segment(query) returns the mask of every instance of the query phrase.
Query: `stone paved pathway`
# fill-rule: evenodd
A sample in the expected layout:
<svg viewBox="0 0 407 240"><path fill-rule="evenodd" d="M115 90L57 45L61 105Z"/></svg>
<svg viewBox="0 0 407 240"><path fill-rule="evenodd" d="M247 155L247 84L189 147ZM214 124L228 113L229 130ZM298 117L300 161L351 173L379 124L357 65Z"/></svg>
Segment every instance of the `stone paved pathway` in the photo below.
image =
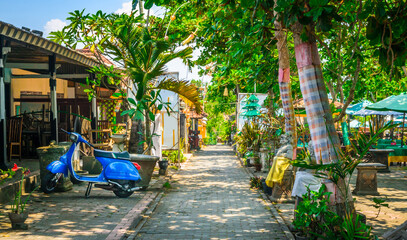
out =
<svg viewBox="0 0 407 240"><path fill-rule="evenodd" d="M258 192L249 188L249 177L240 166L230 147L226 146L211 146L202 151L187 164L186 168L173 178L172 188L161 201L157 208L151 217L139 232L136 239L259 239L286 239L281 227L261 198Z"/></svg>
<svg viewBox="0 0 407 240"><path fill-rule="evenodd" d="M115 196L111 191L95 188L94 187L89 198L83 197L88 184L75 185L73 190L66 192L62 192L50 194L35 192L32 197L26 209L30 214L26 222L29 226L29 230L11 230L11 225L8 218L5 213L9 211L9 205L0 205L0 239L26 239L51 240L58 239L93 240L106 239L117 227L127 215L139 202L153 194L154 190L136 192L128 198L122 199Z"/></svg>

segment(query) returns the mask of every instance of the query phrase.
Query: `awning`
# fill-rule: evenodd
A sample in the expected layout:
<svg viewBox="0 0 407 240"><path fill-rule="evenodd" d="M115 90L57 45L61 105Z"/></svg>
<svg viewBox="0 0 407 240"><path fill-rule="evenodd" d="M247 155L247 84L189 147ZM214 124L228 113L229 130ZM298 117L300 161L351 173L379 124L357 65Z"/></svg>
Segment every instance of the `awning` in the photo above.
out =
<svg viewBox="0 0 407 240"><path fill-rule="evenodd" d="M32 79L41 78L49 78L49 56L54 55L56 56L57 78L83 83L86 83L86 78L90 76L90 74L87 70L91 67L99 65L97 61L90 57L71 49L65 47L33 33L16 27L10 24L0 21L0 36L6 41L6 45L10 50L7 54L7 59L4 68L14 68L23 69L31 72L34 74L14 75L11 78L28 78Z"/></svg>

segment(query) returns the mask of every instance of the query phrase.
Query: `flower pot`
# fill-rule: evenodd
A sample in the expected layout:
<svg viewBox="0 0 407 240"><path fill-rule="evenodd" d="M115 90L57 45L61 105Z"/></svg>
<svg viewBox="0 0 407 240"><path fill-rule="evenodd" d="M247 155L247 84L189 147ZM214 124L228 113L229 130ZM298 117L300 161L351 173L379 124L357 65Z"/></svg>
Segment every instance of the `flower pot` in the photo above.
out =
<svg viewBox="0 0 407 240"><path fill-rule="evenodd" d="M246 166L248 167L252 167L251 160L251 158L247 158L246 161Z"/></svg>
<svg viewBox="0 0 407 240"><path fill-rule="evenodd" d="M160 170L159 168L159 175L166 175L167 173L168 164L168 160L163 160L158 162Z"/></svg>
<svg viewBox="0 0 407 240"><path fill-rule="evenodd" d="M16 213L10 212L12 213L8 213L8 215L12 225L12 229L27 229L27 225L24 223L28 217L28 213Z"/></svg>
<svg viewBox="0 0 407 240"><path fill-rule="evenodd" d="M256 154L256 155L252 157L253 163L254 166L256 171L261 171L261 167L262 167L259 156Z"/></svg>
<svg viewBox="0 0 407 240"><path fill-rule="evenodd" d="M166 170L168 166L168 160L163 160L158 162L160 170L161 169Z"/></svg>
<svg viewBox="0 0 407 240"><path fill-rule="evenodd" d="M310 238L306 236L301 232L297 232L295 235L295 239L298 240L309 240Z"/></svg>
<svg viewBox="0 0 407 240"><path fill-rule="evenodd" d="M255 165L254 163L255 171L259 172L260 170L261 172L262 165L260 163L256 163Z"/></svg>
<svg viewBox="0 0 407 240"><path fill-rule="evenodd" d="M37 153L39 157L40 169L40 178L42 181L49 171L46 168L50 163L57 160L68 151L72 143L73 142L61 142L57 145L53 145L41 147L37 148ZM73 186L72 182L71 182L69 177L63 177L63 181L60 182L55 190L64 192L72 190Z"/></svg>
<svg viewBox="0 0 407 240"><path fill-rule="evenodd" d="M82 157L83 165L83 170L88 171L89 174L95 174L99 175L102 171L102 166L100 162L96 160L97 159L93 156L84 156Z"/></svg>
<svg viewBox="0 0 407 240"><path fill-rule="evenodd" d="M265 179L262 179L262 187L265 194L270 195L272 194L272 188L267 186L266 181L265 183Z"/></svg>
<svg viewBox="0 0 407 240"><path fill-rule="evenodd" d="M141 167L140 171L139 172L141 178L140 182L136 183L136 187L141 187L142 190L146 190L148 188L156 163L159 158L160 157L147 155L137 154L130 154L130 161L138 163Z"/></svg>

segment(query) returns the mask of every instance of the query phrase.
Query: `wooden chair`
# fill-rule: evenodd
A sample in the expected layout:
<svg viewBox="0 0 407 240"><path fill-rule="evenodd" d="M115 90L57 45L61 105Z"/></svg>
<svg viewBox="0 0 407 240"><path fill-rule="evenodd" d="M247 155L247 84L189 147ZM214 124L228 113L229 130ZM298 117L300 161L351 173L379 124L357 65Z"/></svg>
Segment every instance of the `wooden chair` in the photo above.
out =
<svg viewBox="0 0 407 240"><path fill-rule="evenodd" d="M9 153L9 160L10 162L12 157L19 157L20 162L21 160L21 150L22 146L21 142L22 138L22 134L23 118L21 117L13 117L8 120L7 125L8 134L7 138L7 142ZM18 154L14 154L13 149L14 147L18 147Z"/></svg>
<svg viewBox="0 0 407 240"><path fill-rule="evenodd" d="M106 150L111 150L112 146L112 141L110 137L111 135L111 130L109 129L99 129L95 130L91 129L93 130L89 130L89 135L90 143L96 148ZM96 136L95 138L93 137Z"/></svg>
<svg viewBox="0 0 407 240"><path fill-rule="evenodd" d="M111 150L112 148L112 141L110 137L112 133L110 127L109 121L99 120L97 122L97 129L93 129L89 130L89 139L91 144L96 148L106 150Z"/></svg>

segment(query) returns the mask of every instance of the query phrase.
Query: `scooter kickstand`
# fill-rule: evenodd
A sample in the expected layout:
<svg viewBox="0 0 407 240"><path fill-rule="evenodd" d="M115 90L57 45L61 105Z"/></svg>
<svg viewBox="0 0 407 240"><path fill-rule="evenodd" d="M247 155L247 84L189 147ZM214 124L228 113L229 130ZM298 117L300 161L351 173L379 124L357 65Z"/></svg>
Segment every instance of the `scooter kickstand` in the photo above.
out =
<svg viewBox="0 0 407 240"><path fill-rule="evenodd" d="M85 193L85 197L88 198L90 194L92 187L93 183L89 182L88 185L88 186Z"/></svg>

